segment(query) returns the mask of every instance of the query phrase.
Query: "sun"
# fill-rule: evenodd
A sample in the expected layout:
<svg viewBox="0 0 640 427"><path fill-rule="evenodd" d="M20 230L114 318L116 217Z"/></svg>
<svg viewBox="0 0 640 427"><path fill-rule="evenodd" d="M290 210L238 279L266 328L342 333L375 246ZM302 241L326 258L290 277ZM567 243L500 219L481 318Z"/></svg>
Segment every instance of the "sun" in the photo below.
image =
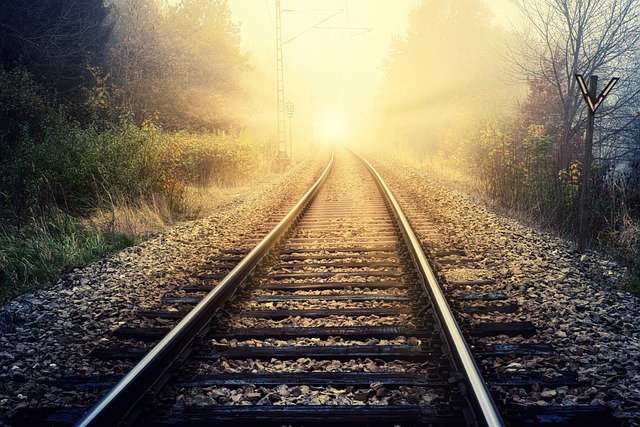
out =
<svg viewBox="0 0 640 427"><path fill-rule="evenodd" d="M348 128L347 121L343 114L336 112L327 113L320 125L323 135L330 141L337 141L346 139Z"/></svg>

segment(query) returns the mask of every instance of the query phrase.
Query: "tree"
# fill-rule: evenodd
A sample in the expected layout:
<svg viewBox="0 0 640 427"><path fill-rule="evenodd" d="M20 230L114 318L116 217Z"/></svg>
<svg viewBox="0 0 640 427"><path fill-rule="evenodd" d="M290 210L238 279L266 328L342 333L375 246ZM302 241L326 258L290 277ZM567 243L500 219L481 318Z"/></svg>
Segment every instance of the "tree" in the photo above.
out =
<svg viewBox="0 0 640 427"><path fill-rule="evenodd" d="M493 105L503 99L503 86L498 77L501 60L495 53L494 47L501 41L501 32L490 25L492 15L481 0L424 0L410 12L407 36L394 38L391 43L388 58L383 63L386 73L385 79L379 98L379 109L383 123L393 130L393 135L402 134L413 139L414 152L426 144L434 146L455 139L462 141L469 139L470 135L487 121Z"/></svg>
<svg viewBox="0 0 640 427"><path fill-rule="evenodd" d="M248 57L240 53L240 41L239 28L231 21L231 11L226 0L183 0L176 4L160 6L156 0L142 0L134 2L124 0L115 3L113 14L115 29L110 51L108 72L114 85L115 99L139 115L155 114L166 128L195 130L202 129L227 128L239 124L240 100L247 100L240 83L243 74L248 68Z"/></svg>
<svg viewBox="0 0 640 427"><path fill-rule="evenodd" d="M165 121L184 127L225 127L238 124L237 100L245 97L240 85L241 76L248 68L248 56L240 53L240 35L238 26L231 21L231 10L226 0L182 0L179 4L168 9L164 48L166 49L166 64L171 71L171 82L165 86L165 96L159 99Z"/></svg>
<svg viewBox="0 0 640 427"><path fill-rule="evenodd" d="M614 75L621 77L615 96L610 96L608 105L600 108L599 117L604 138L619 133L627 123L613 118L626 108L632 100L638 97L639 91L634 58L637 58L640 39L640 2L634 0L514 0L525 18L525 27L512 53L511 60L519 67L522 78L534 83L533 89L544 87L555 94L561 114L552 126L560 130L557 141L558 147L558 168L566 167L572 159L567 153L572 140L581 133L585 125L584 104L574 76L577 72L586 76L601 74L602 78ZM536 98L539 94L532 91L531 97Z"/></svg>
<svg viewBox="0 0 640 427"><path fill-rule="evenodd" d="M111 12L111 17L114 27L111 39L107 63L104 70L99 70L112 85L107 88L110 100L107 108L114 108L132 112L142 118L156 109L154 101L162 91L165 83L170 80L171 71L166 64L163 30L166 25L166 18L156 0L140 0L134 1L122 0L114 3Z"/></svg>
<svg viewBox="0 0 640 427"><path fill-rule="evenodd" d="M76 89L82 86L86 72L86 65L90 63L96 65L102 61L110 29L107 21L108 9L102 0L4 0L0 12L0 61L6 69L21 67L32 73L37 80L63 93L77 95Z"/></svg>

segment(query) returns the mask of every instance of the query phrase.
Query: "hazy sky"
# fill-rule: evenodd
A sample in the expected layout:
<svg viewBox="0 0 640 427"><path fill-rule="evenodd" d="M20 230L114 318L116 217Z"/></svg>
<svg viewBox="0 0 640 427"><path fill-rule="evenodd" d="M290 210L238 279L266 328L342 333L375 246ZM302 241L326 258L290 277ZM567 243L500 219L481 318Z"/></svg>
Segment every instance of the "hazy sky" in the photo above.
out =
<svg viewBox="0 0 640 427"><path fill-rule="evenodd" d="M323 124L329 122L336 126L345 126L360 121L369 116L384 74L381 69L382 60L387 56L392 36L405 34L408 12L417 4L419 0L281 0L286 100L294 101L296 108L293 129L300 139L310 138L311 132L317 137L321 136ZM275 80L275 0L229 0L234 22L241 24L242 51L252 52L252 62L260 72ZM498 24L504 24L514 17L514 7L509 0L486 0L493 10ZM267 97L273 96L273 110L267 106L264 112L269 118L275 114L275 87L263 88ZM333 15L333 17L318 26L326 28L310 28ZM310 122L316 123L312 131Z"/></svg>

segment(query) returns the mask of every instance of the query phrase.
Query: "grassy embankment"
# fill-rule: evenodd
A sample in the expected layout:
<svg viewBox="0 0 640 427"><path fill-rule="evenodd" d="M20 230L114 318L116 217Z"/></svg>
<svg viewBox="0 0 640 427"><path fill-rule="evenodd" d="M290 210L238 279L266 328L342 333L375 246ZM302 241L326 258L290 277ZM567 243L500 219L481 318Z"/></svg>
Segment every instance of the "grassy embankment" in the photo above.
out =
<svg viewBox="0 0 640 427"><path fill-rule="evenodd" d="M441 159L431 159L421 162L403 157L402 161L428 172L446 186L467 194L476 200L507 216L517 219L525 224L570 240L576 240L577 205L579 190L579 176L572 176L571 170L566 174L554 174L558 178L548 177L542 179L535 177L524 185L516 179L507 179L495 173L486 172L482 174L470 172L469 163L461 164ZM625 279L619 286L640 297L640 213L634 210L638 203L640 195L630 190L631 186L620 179L613 185L599 182L594 191L591 248L599 251L615 259L627 269ZM557 197L558 190L563 193L563 197Z"/></svg>
<svg viewBox="0 0 640 427"><path fill-rule="evenodd" d="M229 132L204 133L168 132L158 129L151 121L138 126L126 117L116 124L81 126L59 117L48 123L37 139L26 133L20 137L0 166L0 304L14 296L55 280L65 269L93 261L107 254L129 246L178 221L206 216L219 203L241 186L259 179L270 172L270 149L248 134Z"/></svg>

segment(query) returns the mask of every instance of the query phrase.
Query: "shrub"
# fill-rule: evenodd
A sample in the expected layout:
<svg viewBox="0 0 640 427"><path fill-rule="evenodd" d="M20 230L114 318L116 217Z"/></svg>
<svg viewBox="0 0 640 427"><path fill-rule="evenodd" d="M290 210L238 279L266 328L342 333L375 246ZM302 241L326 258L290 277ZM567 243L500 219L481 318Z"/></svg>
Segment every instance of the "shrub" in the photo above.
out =
<svg viewBox="0 0 640 427"><path fill-rule="evenodd" d="M61 115L47 125L43 138L38 141L29 135L22 137L7 167L9 174L17 186L6 191L22 194L26 208L37 208L40 213L48 206L55 206L71 213L81 213L98 205L105 198L104 194L116 193L130 196L143 190L145 186L137 164L139 160L138 151L142 142L138 131L132 124L124 122L103 131L93 125L83 128Z"/></svg>
<svg viewBox="0 0 640 427"><path fill-rule="evenodd" d="M235 182L252 178L267 169L268 159L258 142L248 134L235 131L220 131L204 134L192 134L181 132L171 135L173 145L179 147L179 157L176 174L184 179L188 184L204 186L213 184L220 185L228 185Z"/></svg>
<svg viewBox="0 0 640 427"><path fill-rule="evenodd" d="M40 135L42 131L42 126L47 120L53 108L52 103L43 87L35 82L32 77L27 71L20 69L14 69L7 72L0 63L0 163L9 156L11 150L15 149L15 144L25 132L35 135Z"/></svg>

